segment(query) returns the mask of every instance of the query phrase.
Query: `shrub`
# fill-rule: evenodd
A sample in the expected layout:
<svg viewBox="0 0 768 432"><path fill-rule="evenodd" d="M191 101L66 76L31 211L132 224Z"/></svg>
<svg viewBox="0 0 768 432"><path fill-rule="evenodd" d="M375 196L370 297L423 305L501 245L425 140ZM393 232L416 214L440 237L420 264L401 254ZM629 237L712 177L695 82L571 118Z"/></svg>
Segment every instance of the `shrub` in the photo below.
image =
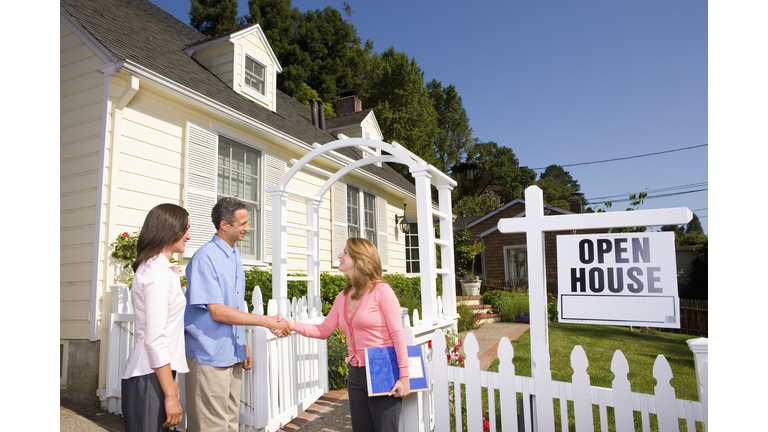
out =
<svg viewBox="0 0 768 432"><path fill-rule="evenodd" d="M509 293L509 295L502 299L499 308L500 313L502 316L502 320L506 322L529 322L529 302L527 294L517 293Z"/></svg>
<svg viewBox="0 0 768 432"><path fill-rule="evenodd" d="M329 388L332 390L342 389L347 387L347 382L348 366L345 360L348 355L347 341L344 334L338 327L335 332L328 337L328 357L329 379Z"/></svg>
<svg viewBox="0 0 768 432"><path fill-rule="evenodd" d="M477 324L478 314L466 304L461 303L457 305L457 312L459 313L460 317L457 322L457 328L459 332L463 332L475 329L479 327Z"/></svg>
<svg viewBox="0 0 768 432"><path fill-rule="evenodd" d="M548 316L548 320L551 322L558 322L558 311L557 307L558 305L557 298L552 294L548 292L548 300L547 304Z"/></svg>
<svg viewBox="0 0 768 432"><path fill-rule="evenodd" d="M485 292L482 296L482 300L484 304L491 305L495 309L499 309L502 300L510 295L510 292L502 290L494 290Z"/></svg>

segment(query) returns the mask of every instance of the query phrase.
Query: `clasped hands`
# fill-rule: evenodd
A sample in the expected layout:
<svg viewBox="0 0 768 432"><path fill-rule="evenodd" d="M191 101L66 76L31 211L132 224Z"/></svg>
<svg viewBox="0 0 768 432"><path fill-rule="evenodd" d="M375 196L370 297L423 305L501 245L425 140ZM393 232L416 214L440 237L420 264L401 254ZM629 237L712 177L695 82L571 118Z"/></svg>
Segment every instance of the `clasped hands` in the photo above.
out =
<svg viewBox="0 0 768 432"><path fill-rule="evenodd" d="M285 337L289 335L293 332L294 325L294 321L285 317L281 315L276 315L274 321L273 326L270 327L270 331L276 336L280 338Z"/></svg>

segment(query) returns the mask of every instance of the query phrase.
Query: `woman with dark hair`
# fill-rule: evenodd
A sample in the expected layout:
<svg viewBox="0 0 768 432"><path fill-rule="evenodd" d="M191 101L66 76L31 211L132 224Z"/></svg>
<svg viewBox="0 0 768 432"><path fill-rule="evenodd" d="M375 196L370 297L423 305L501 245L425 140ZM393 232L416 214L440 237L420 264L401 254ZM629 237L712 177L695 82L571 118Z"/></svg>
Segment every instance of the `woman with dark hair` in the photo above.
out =
<svg viewBox="0 0 768 432"><path fill-rule="evenodd" d="M391 287L382 278L382 267L377 248L369 241L362 238L350 238L339 258L339 270L347 274L346 286L336 297L331 310L322 324L313 325L290 321L293 330L307 337L325 339L339 327L346 336L349 356L345 360L348 364L348 391L353 432L372 431L381 432L398 431L402 399L410 393L408 358L399 302ZM400 377L387 396L368 397L365 363L365 348L391 346L395 348Z"/></svg>
<svg viewBox="0 0 768 432"><path fill-rule="evenodd" d="M122 377L122 410L126 431L160 431L179 424L182 418L179 389L175 381L175 372L188 373L184 345L184 311L186 303L180 284L180 269L169 261L174 253L183 253L189 238L189 214L184 208L173 204L159 204L148 213L142 227L137 244L137 257L132 266L135 273L132 285L131 295L135 316L135 346L128 359Z"/></svg>

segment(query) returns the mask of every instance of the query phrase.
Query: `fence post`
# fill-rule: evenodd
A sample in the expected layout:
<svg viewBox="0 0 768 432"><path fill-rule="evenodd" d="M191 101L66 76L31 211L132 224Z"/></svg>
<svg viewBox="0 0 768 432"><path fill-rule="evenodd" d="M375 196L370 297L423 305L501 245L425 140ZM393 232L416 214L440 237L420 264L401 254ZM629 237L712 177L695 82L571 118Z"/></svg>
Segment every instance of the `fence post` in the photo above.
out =
<svg viewBox="0 0 768 432"><path fill-rule="evenodd" d="M690 350L694 353L695 369L700 402L702 406L702 414L704 421L704 429L707 430L708 424L708 338L699 338L686 340Z"/></svg>

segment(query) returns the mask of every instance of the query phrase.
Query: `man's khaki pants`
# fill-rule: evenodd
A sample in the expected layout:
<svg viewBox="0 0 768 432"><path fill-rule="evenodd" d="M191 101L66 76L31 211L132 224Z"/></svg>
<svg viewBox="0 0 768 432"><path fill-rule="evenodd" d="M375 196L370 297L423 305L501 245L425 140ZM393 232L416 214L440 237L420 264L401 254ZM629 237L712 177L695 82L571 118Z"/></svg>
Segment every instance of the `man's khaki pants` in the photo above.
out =
<svg viewBox="0 0 768 432"><path fill-rule="evenodd" d="M185 377L185 389L187 424L187 431L192 432L238 432L240 398L242 375L242 363L238 363L230 367L218 367L202 365L191 359L187 358L189 370Z"/></svg>

